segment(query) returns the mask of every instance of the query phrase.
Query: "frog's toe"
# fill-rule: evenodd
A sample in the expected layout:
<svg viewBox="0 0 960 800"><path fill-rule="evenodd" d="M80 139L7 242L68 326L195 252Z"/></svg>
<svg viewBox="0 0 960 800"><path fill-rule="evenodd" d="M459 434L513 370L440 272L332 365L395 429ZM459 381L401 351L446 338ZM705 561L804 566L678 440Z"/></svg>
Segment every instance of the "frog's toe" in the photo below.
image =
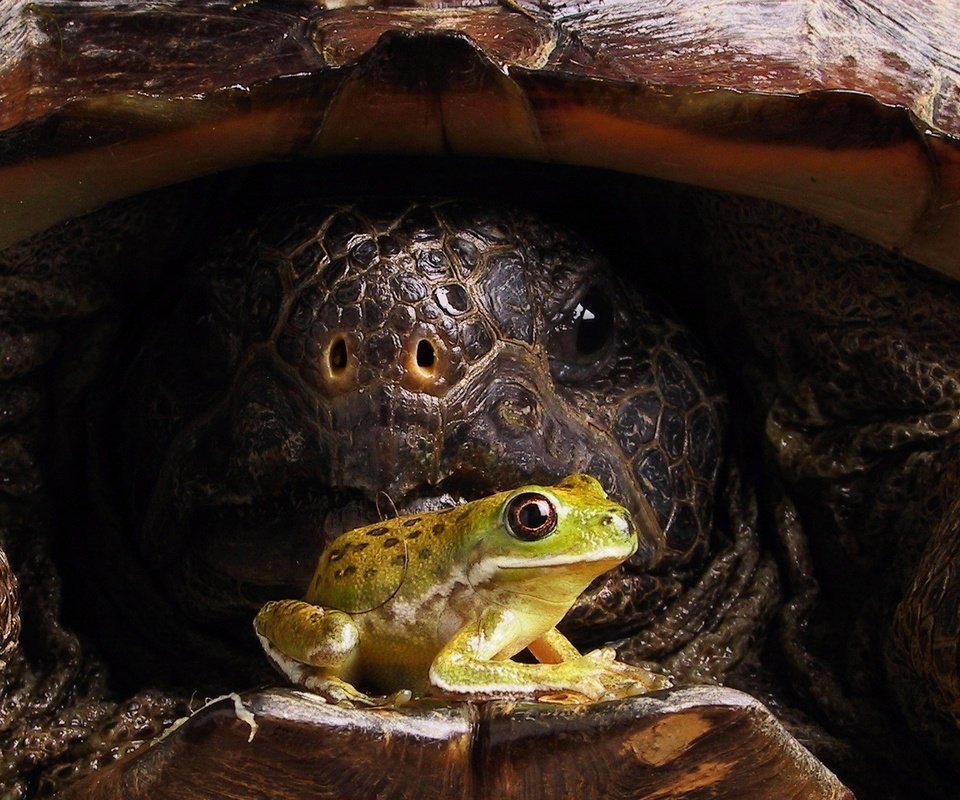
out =
<svg viewBox="0 0 960 800"><path fill-rule="evenodd" d="M591 702L595 699L581 692L572 690L558 690L538 694L535 698L538 702L561 705L578 705Z"/></svg>
<svg viewBox="0 0 960 800"><path fill-rule="evenodd" d="M336 704L345 704L363 706L369 706L374 704L375 700L357 689L347 682L333 676L321 674L313 674L303 678L300 684L329 702Z"/></svg>
<svg viewBox="0 0 960 800"><path fill-rule="evenodd" d="M607 692L611 696L604 699L611 699L639 695L672 687L672 681L666 676L640 666L633 665L618 661L612 661L607 664L605 674L600 678Z"/></svg>
<svg viewBox="0 0 960 800"><path fill-rule="evenodd" d="M608 661L612 662L616 660L617 653L615 649L611 647L603 647L592 651L585 656L588 658L598 661Z"/></svg>
<svg viewBox="0 0 960 800"><path fill-rule="evenodd" d="M410 702L412 698L412 692L407 689L400 690L389 695L379 696L369 695L358 689L351 684L334 676L318 674L305 679L301 685L332 703L351 707L374 708L397 707Z"/></svg>
<svg viewBox="0 0 960 800"><path fill-rule="evenodd" d="M389 696L390 705L397 706L404 705L412 701L413 697L412 691L408 689L402 689Z"/></svg>

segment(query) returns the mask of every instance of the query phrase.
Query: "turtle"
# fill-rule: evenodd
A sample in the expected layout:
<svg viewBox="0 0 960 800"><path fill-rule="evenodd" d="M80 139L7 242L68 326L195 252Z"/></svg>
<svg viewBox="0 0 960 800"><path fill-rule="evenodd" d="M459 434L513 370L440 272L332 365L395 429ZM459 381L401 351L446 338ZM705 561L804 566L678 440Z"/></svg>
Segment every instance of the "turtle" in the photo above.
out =
<svg viewBox="0 0 960 800"><path fill-rule="evenodd" d="M3 267L4 495L0 582L2 781L10 797L230 796L443 795L826 797L947 796L957 780L956 448L960 122L960 58L951 48L960 13L949 7L783 4L420 3L15 0L0 11L0 263ZM577 708L511 703L415 705L373 712L340 708L274 684L236 621L260 600L284 596L311 567L301 549L322 517L327 538L371 514L441 506L494 488L571 473L574 461L662 531L660 546L591 588L564 625L574 642L615 644L620 659L661 662L678 684L663 694ZM382 398L387 369L404 349L408 368L392 377L424 402L469 385L462 407L536 437L501 453L483 427L460 426L448 451L427 458L434 431ZM396 445L392 463L290 428L305 398L357 390L381 400L326 404L324 414ZM499 352L533 353L514 397L501 374L474 375L495 342ZM389 304L406 312L417 334L376 346L376 315ZM348 480L324 471L353 457ZM278 380L296 369L305 391ZM270 370L248 369L268 350Z"/></svg>

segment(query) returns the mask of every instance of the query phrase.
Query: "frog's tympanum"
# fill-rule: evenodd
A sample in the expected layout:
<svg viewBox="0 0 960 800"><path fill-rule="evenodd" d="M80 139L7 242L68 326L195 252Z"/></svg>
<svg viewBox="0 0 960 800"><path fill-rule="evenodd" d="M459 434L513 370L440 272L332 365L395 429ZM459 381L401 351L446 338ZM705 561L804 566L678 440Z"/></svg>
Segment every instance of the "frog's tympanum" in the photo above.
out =
<svg viewBox="0 0 960 800"><path fill-rule="evenodd" d="M668 681L642 668L617 662L610 647L583 656L555 627L591 580L630 557L639 544L628 510L610 501L598 481L587 475L572 475L553 487L527 486L440 511L401 517L350 531L337 538L321 556L305 601L288 600L266 603L257 616L254 628L271 661L293 682L337 698L366 699L351 684L362 681L386 693L405 689L459 699L506 697L538 698L571 693L592 700L631 695L667 686ZM527 647L540 664L516 663L510 658Z"/></svg>

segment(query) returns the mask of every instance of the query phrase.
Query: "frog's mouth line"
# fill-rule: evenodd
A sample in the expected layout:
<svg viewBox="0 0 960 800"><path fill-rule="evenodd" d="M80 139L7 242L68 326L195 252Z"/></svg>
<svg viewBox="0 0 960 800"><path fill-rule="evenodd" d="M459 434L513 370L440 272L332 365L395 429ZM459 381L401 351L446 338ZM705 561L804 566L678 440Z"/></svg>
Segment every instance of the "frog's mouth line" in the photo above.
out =
<svg viewBox="0 0 960 800"><path fill-rule="evenodd" d="M575 555L552 556L548 558L534 559L526 559L506 557L500 557L492 559L494 566L499 569L529 569L552 568L582 564L591 564L609 562L613 564L621 562L630 556L635 549L611 548L606 550L595 552L588 558Z"/></svg>

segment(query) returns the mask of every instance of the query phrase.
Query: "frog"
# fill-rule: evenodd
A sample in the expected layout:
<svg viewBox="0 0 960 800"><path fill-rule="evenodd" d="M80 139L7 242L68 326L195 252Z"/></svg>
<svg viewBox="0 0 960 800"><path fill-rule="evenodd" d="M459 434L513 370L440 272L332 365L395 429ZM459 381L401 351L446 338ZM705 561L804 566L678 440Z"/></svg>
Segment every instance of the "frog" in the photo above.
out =
<svg viewBox="0 0 960 800"><path fill-rule="evenodd" d="M600 575L626 561L638 548L638 533L628 510L610 499L598 480L587 474L573 474L551 486L527 485L444 509L403 516L354 529L337 537L323 551L304 599L268 601L256 615L253 628L270 662L292 683L334 701L367 705L401 704L415 696L470 701L504 699L575 703L613 700L668 688L671 682L650 665L619 662L614 649L606 646L583 655L556 627L580 594ZM535 662L513 660L524 649ZM383 693L375 696L359 689L361 685Z"/></svg>

